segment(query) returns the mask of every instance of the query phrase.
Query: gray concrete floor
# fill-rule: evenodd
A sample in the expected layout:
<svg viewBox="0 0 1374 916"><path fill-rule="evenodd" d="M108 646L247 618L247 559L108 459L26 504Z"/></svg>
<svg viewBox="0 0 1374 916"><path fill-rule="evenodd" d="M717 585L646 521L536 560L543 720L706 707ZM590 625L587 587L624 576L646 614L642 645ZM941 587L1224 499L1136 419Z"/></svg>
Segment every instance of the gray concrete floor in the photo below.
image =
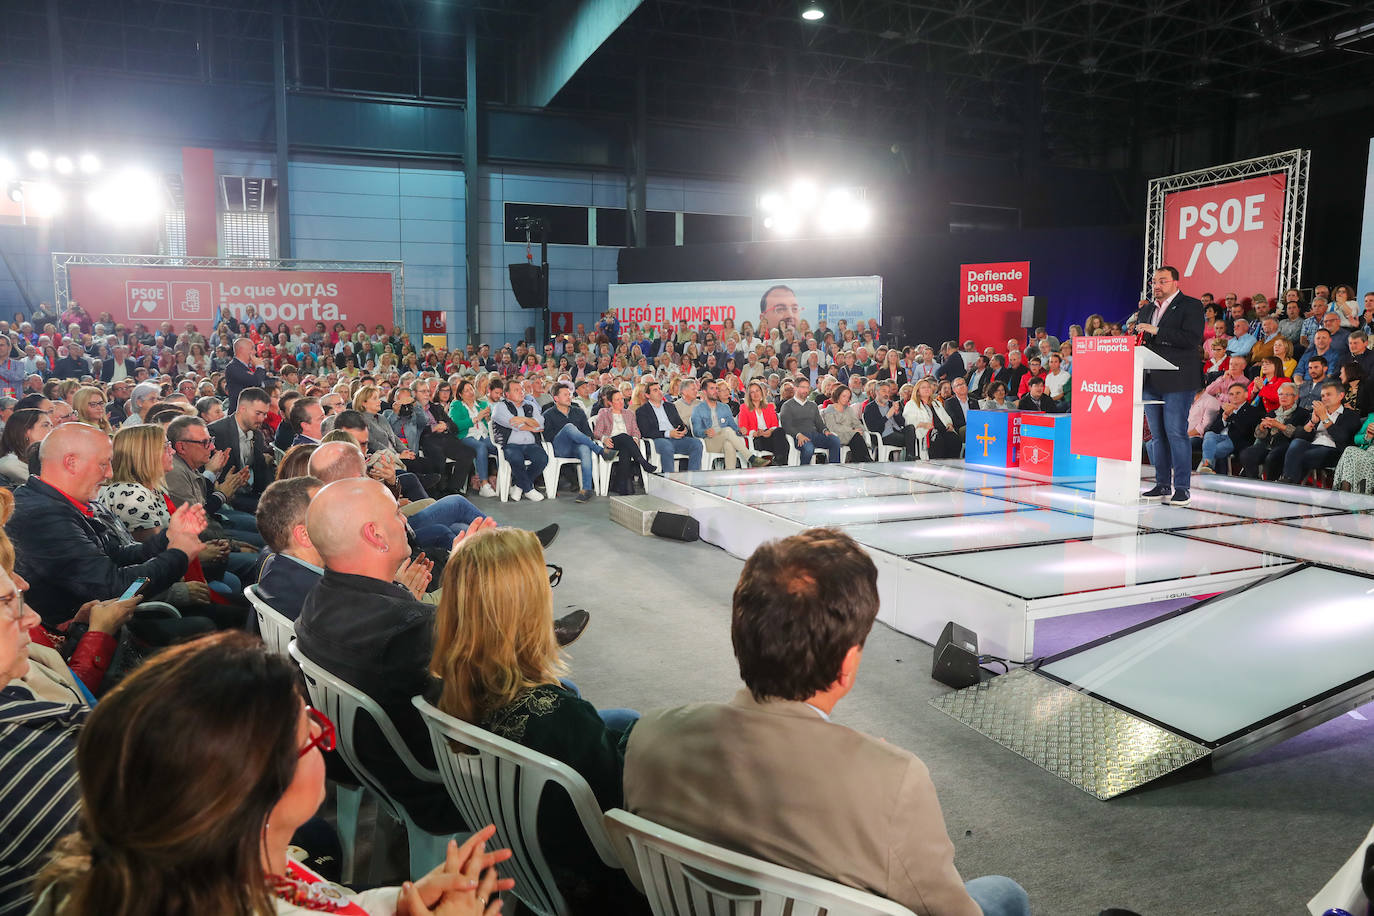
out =
<svg viewBox="0 0 1374 916"><path fill-rule="evenodd" d="M870 637L856 688L836 709L836 721L910 749L926 761L938 790L963 877L992 873L1011 875L1026 887L1038 914L1094 914L1105 906L1125 906L1148 916L1297 913L1362 839L1374 817L1374 711L1366 721L1345 716L1222 773L1189 771L1109 802L1098 801L939 713L927 701L946 688L930 679L931 647L879 624ZM645 708L727 699L740 687L729 639L730 596L743 563L713 546L643 537L609 521L607 498L578 506L569 498L535 504L476 500L502 523L536 528L555 520L563 527L547 558L566 569L555 594L555 613L583 606L593 614L589 629L568 652L573 678L594 705ZM1245 664L1220 655L1218 664Z"/></svg>

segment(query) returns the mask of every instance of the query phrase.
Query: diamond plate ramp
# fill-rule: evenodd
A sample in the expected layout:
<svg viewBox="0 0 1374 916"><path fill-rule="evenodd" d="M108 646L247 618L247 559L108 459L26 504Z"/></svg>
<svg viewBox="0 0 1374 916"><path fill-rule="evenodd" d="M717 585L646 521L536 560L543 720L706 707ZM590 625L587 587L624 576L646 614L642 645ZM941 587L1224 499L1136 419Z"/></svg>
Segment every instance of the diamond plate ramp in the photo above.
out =
<svg viewBox="0 0 1374 916"><path fill-rule="evenodd" d="M1209 749L1095 698L1025 669L1018 669L984 683L933 698L930 705L1004 747L1099 799L1107 800L1172 772L1211 754Z"/></svg>

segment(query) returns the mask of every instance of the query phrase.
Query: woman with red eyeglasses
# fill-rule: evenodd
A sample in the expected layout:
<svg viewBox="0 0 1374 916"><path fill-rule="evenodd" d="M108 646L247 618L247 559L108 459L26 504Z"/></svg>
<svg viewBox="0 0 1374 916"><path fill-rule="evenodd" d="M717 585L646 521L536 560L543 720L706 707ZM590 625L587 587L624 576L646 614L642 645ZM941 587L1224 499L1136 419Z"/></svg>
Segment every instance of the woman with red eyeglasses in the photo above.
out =
<svg viewBox="0 0 1374 916"><path fill-rule="evenodd" d="M451 842L445 863L413 883L354 894L329 883L287 854L294 833L315 816L325 794L325 752L334 748L334 725L303 701L291 661L268 652L260 641L240 632L224 632L168 649L148 661L105 697L87 719L75 754L84 810L80 830L62 840L38 880L39 902L33 913L75 916L193 913L257 916L327 912L369 916L495 916L502 904L492 896L514 884L497 878L494 865L509 857L509 850L484 850L495 829L489 826L460 846Z"/></svg>

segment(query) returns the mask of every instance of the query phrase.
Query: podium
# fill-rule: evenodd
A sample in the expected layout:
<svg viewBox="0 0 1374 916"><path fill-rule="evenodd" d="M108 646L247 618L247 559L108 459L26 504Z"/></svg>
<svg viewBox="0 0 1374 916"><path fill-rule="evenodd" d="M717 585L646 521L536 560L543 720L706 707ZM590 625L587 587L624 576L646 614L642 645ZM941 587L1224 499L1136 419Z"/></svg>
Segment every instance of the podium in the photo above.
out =
<svg viewBox="0 0 1374 916"><path fill-rule="evenodd" d="M1073 418L1069 415L1025 411L1020 414L1020 436L1018 462L1020 468L1051 479L1093 475L1096 459L1074 453L1070 445Z"/></svg>
<svg viewBox="0 0 1374 916"><path fill-rule="evenodd" d="M1072 371L1072 411L1071 450L1075 455L1096 457L1096 496L1100 501L1132 506L1139 502L1142 482L1140 469L1143 433L1143 379L1145 370L1172 370L1178 367L1143 346L1137 346L1133 337L1075 337ZM1153 435L1161 435L1163 430L1152 430Z"/></svg>
<svg viewBox="0 0 1374 916"><path fill-rule="evenodd" d="M965 445L965 464L1004 468L1017 467L1020 438L1020 411L987 411L979 409L971 409L966 416Z"/></svg>

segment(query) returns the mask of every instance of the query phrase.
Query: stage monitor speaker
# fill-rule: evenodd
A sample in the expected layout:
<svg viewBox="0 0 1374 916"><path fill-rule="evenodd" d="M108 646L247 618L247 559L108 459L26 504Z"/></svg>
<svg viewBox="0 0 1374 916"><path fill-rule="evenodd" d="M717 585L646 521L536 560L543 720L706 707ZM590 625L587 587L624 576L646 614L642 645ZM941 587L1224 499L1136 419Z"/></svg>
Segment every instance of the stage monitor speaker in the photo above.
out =
<svg viewBox="0 0 1374 916"><path fill-rule="evenodd" d="M947 623L934 648L934 657L931 675L934 680L955 688L963 688L975 685L980 682L980 670L978 662L977 634L951 621Z"/></svg>
<svg viewBox="0 0 1374 916"><path fill-rule="evenodd" d="M511 287L521 308L541 310L545 308L545 280L542 266L526 262L508 265Z"/></svg>
<svg viewBox="0 0 1374 916"><path fill-rule="evenodd" d="M657 536L682 541L695 541L699 539L699 522L690 515L657 511L651 525L651 533Z"/></svg>
<svg viewBox="0 0 1374 916"><path fill-rule="evenodd" d="M1022 312L1021 327L1026 328L1035 328L1047 325L1047 298L1043 296L1027 296L1022 298Z"/></svg>

